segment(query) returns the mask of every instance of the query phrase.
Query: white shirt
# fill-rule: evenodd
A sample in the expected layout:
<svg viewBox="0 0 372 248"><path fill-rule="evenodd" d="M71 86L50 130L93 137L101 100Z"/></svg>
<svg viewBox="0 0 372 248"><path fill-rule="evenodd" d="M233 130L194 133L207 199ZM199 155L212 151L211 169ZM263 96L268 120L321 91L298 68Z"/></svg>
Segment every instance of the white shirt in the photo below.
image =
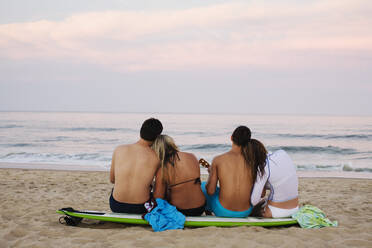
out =
<svg viewBox="0 0 372 248"><path fill-rule="evenodd" d="M258 173L252 192L251 197L251 201L252 205L256 205L261 199L261 195L263 190L265 186L270 189L270 194L268 199L275 202L284 202L298 197L298 179L296 173L296 168L293 162L287 153L283 150L279 150L273 153L269 153L267 157L265 169L264 168L265 173L262 178Z"/></svg>

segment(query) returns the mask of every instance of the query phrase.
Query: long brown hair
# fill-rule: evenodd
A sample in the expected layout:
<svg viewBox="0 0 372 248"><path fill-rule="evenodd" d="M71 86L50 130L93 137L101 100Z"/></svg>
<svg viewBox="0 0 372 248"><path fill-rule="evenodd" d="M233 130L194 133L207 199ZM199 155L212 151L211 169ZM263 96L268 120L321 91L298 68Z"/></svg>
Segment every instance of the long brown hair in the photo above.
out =
<svg viewBox="0 0 372 248"><path fill-rule="evenodd" d="M249 128L245 126L238 126L234 131L232 135L232 141L237 145L241 147L241 153L244 158L246 166L250 169L253 182L255 182L258 174L261 178L264 174L264 169L266 165L267 151L264 145L259 141L255 139L251 139L251 132Z"/></svg>
<svg viewBox="0 0 372 248"><path fill-rule="evenodd" d="M178 154L179 150L174 141L170 136L166 135L159 135L154 142L151 147L155 152L157 155L160 161L160 166L162 171L161 176L161 180L167 184L170 184L171 180L173 180L173 176L175 176L171 174L171 168L168 168L168 165L170 165L174 168L176 161L180 159L179 158Z"/></svg>

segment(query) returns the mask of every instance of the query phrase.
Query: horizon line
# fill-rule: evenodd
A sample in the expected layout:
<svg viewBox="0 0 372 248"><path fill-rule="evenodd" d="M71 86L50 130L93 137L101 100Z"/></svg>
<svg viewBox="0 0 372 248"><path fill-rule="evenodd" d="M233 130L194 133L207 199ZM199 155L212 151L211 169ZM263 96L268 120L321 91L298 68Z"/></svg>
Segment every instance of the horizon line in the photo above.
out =
<svg viewBox="0 0 372 248"><path fill-rule="evenodd" d="M322 116L355 117L372 117L372 114L347 114L313 113L301 113L303 114L295 113L259 113L249 112L251 113L245 112L209 112L175 112L167 111L163 112L159 111L106 111L84 110L0 110L0 113L91 113L114 114L159 114L164 115L168 114L181 115L263 115L273 115L284 116L288 115L293 116Z"/></svg>

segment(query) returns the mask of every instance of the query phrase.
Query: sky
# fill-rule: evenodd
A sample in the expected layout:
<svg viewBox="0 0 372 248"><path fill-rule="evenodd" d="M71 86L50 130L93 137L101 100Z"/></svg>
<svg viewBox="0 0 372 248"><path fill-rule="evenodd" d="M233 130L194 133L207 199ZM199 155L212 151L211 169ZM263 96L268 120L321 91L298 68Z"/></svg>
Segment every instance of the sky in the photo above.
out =
<svg viewBox="0 0 372 248"><path fill-rule="evenodd" d="M113 112L202 113L294 114L368 115L372 114L372 0L302 0L202 1L146 0L129 1L117 0L61 0L0 0L0 111L68 111Z"/></svg>

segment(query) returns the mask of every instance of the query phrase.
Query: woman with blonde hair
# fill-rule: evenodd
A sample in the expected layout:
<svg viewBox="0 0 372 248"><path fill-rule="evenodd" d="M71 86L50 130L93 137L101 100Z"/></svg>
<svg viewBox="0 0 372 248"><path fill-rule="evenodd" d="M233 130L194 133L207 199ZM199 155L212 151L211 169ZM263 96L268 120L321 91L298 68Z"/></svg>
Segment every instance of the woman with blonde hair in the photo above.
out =
<svg viewBox="0 0 372 248"><path fill-rule="evenodd" d="M167 135L159 135L152 145L152 148L156 153L160 161L160 167L156 173L155 182L155 188L153 194L155 198L161 198L166 200L171 204L177 207L178 210L187 216L199 216L204 212L206 201L200 186L200 171L199 162L193 154L180 151L171 137Z"/></svg>

